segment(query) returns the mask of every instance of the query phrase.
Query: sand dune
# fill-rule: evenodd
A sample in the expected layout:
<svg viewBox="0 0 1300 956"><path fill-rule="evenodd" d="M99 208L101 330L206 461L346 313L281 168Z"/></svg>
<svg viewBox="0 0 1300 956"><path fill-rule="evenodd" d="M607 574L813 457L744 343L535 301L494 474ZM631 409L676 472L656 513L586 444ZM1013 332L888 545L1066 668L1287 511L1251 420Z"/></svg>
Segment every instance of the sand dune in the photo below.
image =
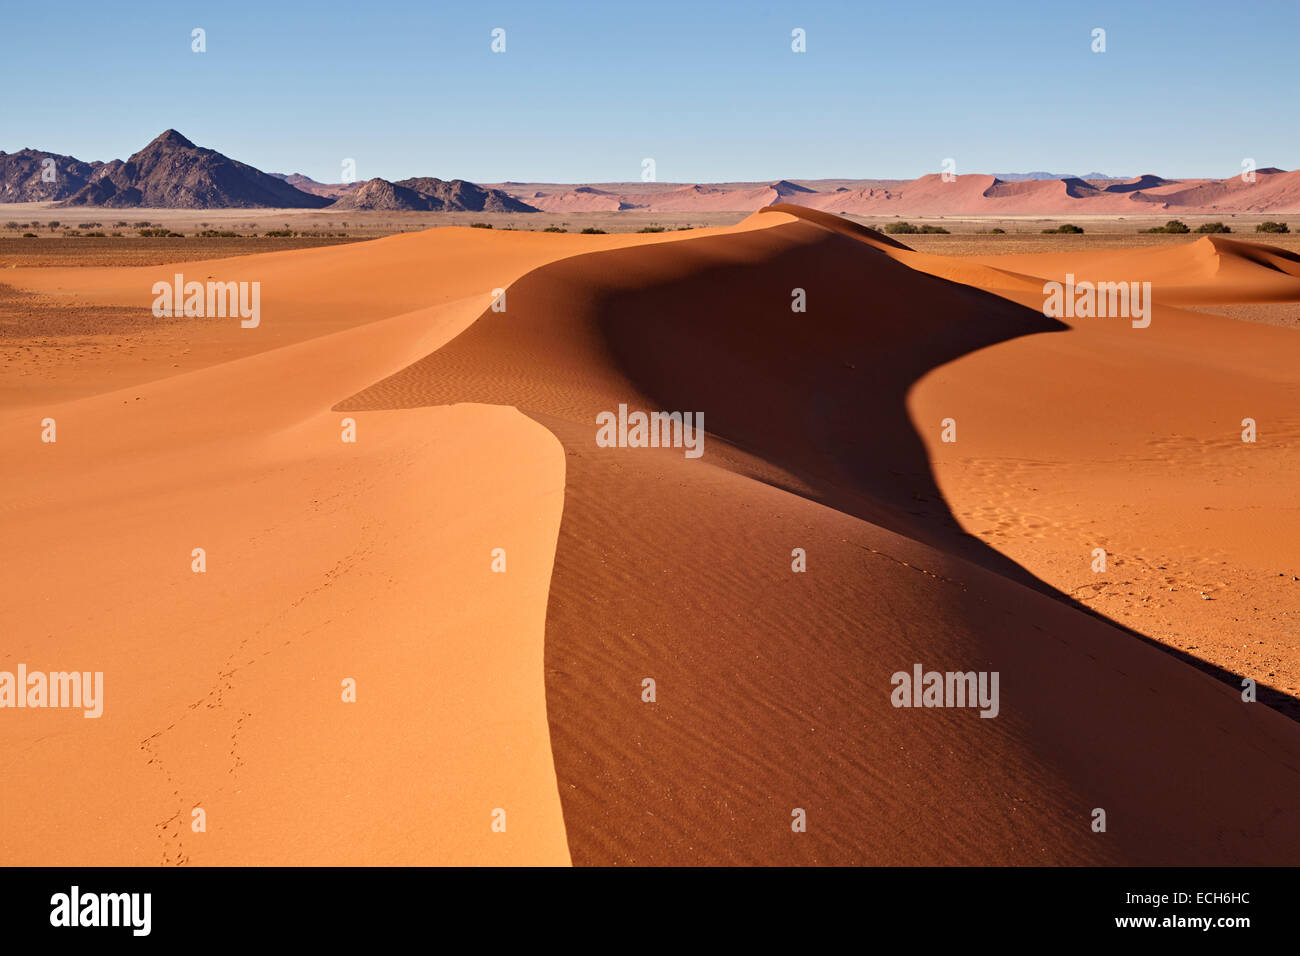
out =
<svg viewBox="0 0 1300 956"><path fill-rule="evenodd" d="M1104 251L1083 251L1076 253L971 257L970 262L1024 278L1033 277L1041 301L1042 281L1061 281L1068 272L1079 281L1146 281L1151 283L1154 300L1173 305L1203 305L1224 303L1300 301L1300 256L1285 250L1215 235L1172 245L1116 253ZM924 270L921 259L913 256L904 259ZM1010 284L996 287L1004 290L1015 287ZM933 262L941 257L932 257L926 262Z"/></svg>
<svg viewBox="0 0 1300 956"><path fill-rule="evenodd" d="M1064 178L1005 181L986 174L927 174L912 180L863 180L709 184L627 183L559 187L503 183L499 188L530 204L550 212L637 208L652 212L689 212L752 211L786 202L828 212L872 216L992 216L1113 216L1146 217L1165 213L1195 216L1300 212L1300 170L1256 169L1254 181L1245 181L1238 175L1222 179L1167 180L1151 173L1121 181Z"/></svg>
<svg viewBox="0 0 1300 956"><path fill-rule="evenodd" d="M644 236L567 236L447 229L347 246L135 270L11 270L16 289L145 309L152 281L177 271L264 283L263 327L207 319L187 367L161 374L124 363L114 392L63 369L41 401L0 412L0 444L13 464L0 525L20 564L7 574L0 602L17 657L37 666L104 669L108 703L99 721L56 711L11 712L0 726L16 787L0 828L0 853L13 862L98 863L1282 863L1300 852L1300 726L1265 705L1244 705L1233 687L1091 611L1065 568L1100 539L1077 522L1126 505L1125 468L1139 461L1154 501L1104 528L1127 575L1132 554L1186 567L1174 549L1200 485L1157 470L1167 448L1203 480L1226 480L1233 418L1246 406L1287 442L1297 437L1291 333L1178 310L1198 302L1292 301L1300 278L1286 253L1215 237L1147 253L942 260L817 210L779 205L730 228ZM1155 282L1158 311L1149 330L1044 319L1041 282L1065 269ZM1286 515L1290 453L1274 443L1219 498L1265 482L1270 491L1248 529L1224 535L1222 521L1190 541L1229 562L1284 560L1283 541L1251 557L1264 523ZM924 668L1000 672L1000 713L891 707L892 673ZM595 415L619 407L704 412L707 450L597 448ZM1018 499L992 492L1019 458L1049 463L1030 482L1089 505L1047 521L1039 550L985 532L986 515L1032 527ZM935 443L940 418L958 417L959 443ZM58 443L39 444L39 420L58 419ZM344 677L358 679L358 703L339 701ZM208 547L208 573L190 571L195 546ZM208 832L189 829L194 806L209 811ZM340 442L342 418L356 420L358 443ZM489 569L495 547L507 549L508 572ZM1093 488L1093 466L1105 453L1115 458ZM807 573L791 572L794 548L807 551ZM807 811L807 833L791 832L793 810ZM1089 828L1097 807L1107 810L1107 833ZM507 810L507 832L490 829L494 809ZM791 312L792 290L805 291L807 312Z"/></svg>
<svg viewBox="0 0 1300 956"><path fill-rule="evenodd" d="M513 288L518 313L484 317L449 346L342 405L342 409L413 407L459 400L517 404L559 436L569 455L566 503L548 609L548 706L571 850L577 862L949 862L1266 860L1294 854L1295 834L1268 821L1294 798L1266 807L1214 781L1240 752L1228 741L1241 735L1274 752L1260 769L1285 788L1296 783L1296 726L1103 622L1026 587L1026 576L955 530L900 405L913 379L961 351L1053 327L1039 315L902 268L869 244L776 214L764 231L570 259L532 273ZM969 712L935 725L888 706L885 688L900 659L950 661L963 668L995 663L1023 694L996 732ZM695 465L674 452L599 451L590 444L594 412L622 402L641 407L704 408L720 450ZM1097 839L1082 821L1093 806L1110 806L1127 823L1122 840ZM778 821L810 803L825 828L803 842ZM805 320L788 314L789 287L799 280L824 297ZM824 566L806 579L790 573L789 549L808 540ZM661 699L648 706L637 695L647 675L660 682ZM1248 834L1227 835L1218 823L1248 815ZM743 381L762 381L762 392L734 390ZM1195 791L1195 808L1178 796Z"/></svg>

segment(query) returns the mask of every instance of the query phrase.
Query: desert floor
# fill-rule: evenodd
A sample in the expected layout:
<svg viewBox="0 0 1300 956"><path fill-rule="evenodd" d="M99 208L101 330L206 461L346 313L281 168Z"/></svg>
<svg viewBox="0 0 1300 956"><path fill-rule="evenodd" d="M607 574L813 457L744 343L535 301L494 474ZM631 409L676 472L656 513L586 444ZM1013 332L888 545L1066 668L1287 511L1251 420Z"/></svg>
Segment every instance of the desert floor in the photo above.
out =
<svg viewBox="0 0 1300 956"><path fill-rule="evenodd" d="M488 230L389 215L335 237L195 239L195 212L167 220L185 239L0 238L0 443L5 479L0 624L8 639L0 669L103 671L104 716L57 709L0 710L6 802L0 817L0 861L12 864L512 863L523 864L1293 864L1300 859L1300 512L1293 479L1300 464L1300 261L1293 236L1137 236L1130 223L1085 223L1085 236L1040 235L1040 219L992 236L972 221L948 236L881 236L851 219L785 206L646 235L635 216L597 236L575 233L616 213L578 216L564 235L503 221ZM1083 280L1151 281L1155 306L1148 329L1119 318L1046 319L1041 286L1070 272ZM891 706L892 673L925 669L1000 673L1000 714ZM620 407L704 412L705 450L597 447L595 416ZM153 284L180 272L188 279L261 283L261 320L153 317ZM297 232L343 230L315 212L291 220ZM227 219L284 229L279 212ZM0 220L66 217L6 207ZM1259 702L1242 701L1242 678L1258 682ZM1257 442L1241 441L1243 418L1257 422Z"/></svg>

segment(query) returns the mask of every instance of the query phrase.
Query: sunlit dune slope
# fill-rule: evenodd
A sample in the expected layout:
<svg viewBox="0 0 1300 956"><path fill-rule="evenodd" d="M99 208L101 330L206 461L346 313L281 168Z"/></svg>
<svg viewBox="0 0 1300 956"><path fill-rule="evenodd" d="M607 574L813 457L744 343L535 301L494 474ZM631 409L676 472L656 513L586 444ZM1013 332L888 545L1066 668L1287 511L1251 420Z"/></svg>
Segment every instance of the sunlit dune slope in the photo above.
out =
<svg viewBox="0 0 1300 956"><path fill-rule="evenodd" d="M148 308L152 282L172 274L265 282L261 326L244 330L235 319L205 319L189 369L151 373L135 354L102 371L118 390L57 402L49 394L85 391L76 367L58 366L44 401L0 414L6 496L0 519L8 556L0 592L8 668L103 671L105 702L98 720L64 710L5 710L0 731L10 785L0 823L0 859L23 864L402 863L563 863L569 860L549 744L541 674L545 602L562 502L564 459L552 435L511 409L470 407L352 416L357 441L342 442L347 425L329 406L425 355L473 322L492 300L492 290L549 257L616 241L614 237L509 236L482 244L478 231L463 228L353 246L138 270L13 270L10 282L52 296ZM496 548L506 549L508 573L490 570ZM46 418L56 422L57 442L40 441ZM357 681L356 704L341 700L347 679ZM497 808L507 811L507 830L490 829ZM205 571L194 572L195 548L204 550ZM207 830L194 830L196 809L206 813Z"/></svg>

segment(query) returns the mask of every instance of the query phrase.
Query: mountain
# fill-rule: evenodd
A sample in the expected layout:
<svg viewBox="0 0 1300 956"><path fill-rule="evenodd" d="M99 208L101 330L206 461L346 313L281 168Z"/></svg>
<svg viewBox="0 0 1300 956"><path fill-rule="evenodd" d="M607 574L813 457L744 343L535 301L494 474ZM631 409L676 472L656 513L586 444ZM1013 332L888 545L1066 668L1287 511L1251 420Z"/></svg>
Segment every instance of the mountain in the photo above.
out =
<svg viewBox="0 0 1300 956"><path fill-rule="evenodd" d="M400 181L395 184L408 188L442 202L442 208L448 210L500 212L538 212L536 208L511 196L504 191L483 187L460 179L445 181L430 177L416 177Z"/></svg>
<svg viewBox="0 0 1300 956"><path fill-rule="evenodd" d="M486 188L461 180L445 181L430 177L416 177L394 183L377 177L370 180L335 201L330 208L339 209L403 211L538 212L536 208L499 190Z"/></svg>
<svg viewBox="0 0 1300 956"><path fill-rule="evenodd" d="M334 210L418 211L428 211L436 208L430 198L416 191L380 178L373 178L361 184L332 203L330 208Z"/></svg>
<svg viewBox="0 0 1300 956"><path fill-rule="evenodd" d="M98 167L84 186L64 201L65 206L90 206L206 209L211 208L319 208L329 204L329 199L298 190L284 181L210 149L197 146L176 131L169 129L124 162L116 160Z"/></svg>
<svg viewBox="0 0 1300 956"><path fill-rule="evenodd" d="M104 164L100 162L87 163L73 157L27 148L11 154L0 151L0 203L46 202L65 199L83 188ZM51 177L43 174L48 168L53 171L53 181L45 181ZM53 160L52 166L45 160Z"/></svg>

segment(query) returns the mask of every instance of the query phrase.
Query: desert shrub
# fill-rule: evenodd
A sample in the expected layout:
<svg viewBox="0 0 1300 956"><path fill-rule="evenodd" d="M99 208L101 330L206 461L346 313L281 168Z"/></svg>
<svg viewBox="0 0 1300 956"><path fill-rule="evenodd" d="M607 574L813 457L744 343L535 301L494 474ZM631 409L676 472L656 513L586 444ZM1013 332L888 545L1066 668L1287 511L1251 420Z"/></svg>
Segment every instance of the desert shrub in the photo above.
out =
<svg viewBox="0 0 1300 956"><path fill-rule="evenodd" d="M1066 223L1052 229L1043 229L1042 234L1084 234L1084 229L1073 224Z"/></svg>
<svg viewBox="0 0 1300 956"><path fill-rule="evenodd" d="M581 230L581 234L606 234L607 231L593 227L587 227Z"/></svg>
<svg viewBox="0 0 1300 956"><path fill-rule="evenodd" d="M922 234L950 234L946 228L927 224L920 227L919 232Z"/></svg>
<svg viewBox="0 0 1300 956"><path fill-rule="evenodd" d="M123 237L123 233L115 231L111 233L111 237L119 238Z"/></svg>
<svg viewBox="0 0 1300 956"><path fill-rule="evenodd" d="M1170 220L1163 226L1150 228L1142 231L1146 233L1175 234L1182 234L1189 233L1191 230L1186 224L1178 220Z"/></svg>
<svg viewBox="0 0 1300 956"><path fill-rule="evenodd" d="M550 226L543 229L542 232L555 233L566 233L567 229L555 226Z"/></svg>
<svg viewBox="0 0 1300 956"><path fill-rule="evenodd" d="M1261 233L1269 233L1280 234L1290 232L1287 224L1281 222L1267 221L1261 223L1256 226L1256 232Z"/></svg>
<svg viewBox="0 0 1300 956"><path fill-rule="evenodd" d="M169 230L162 228L140 228L137 233L142 237L147 238L159 238L168 236Z"/></svg>
<svg viewBox="0 0 1300 956"><path fill-rule="evenodd" d="M9 221L5 223L5 229L17 230L19 227L19 223L15 221Z"/></svg>
<svg viewBox="0 0 1300 956"><path fill-rule="evenodd" d="M1222 222L1215 222L1213 223L1204 223L1195 230L1197 233L1208 234L1212 234L1231 233L1231 229Z"/></svg>
<svg viewBox="0 0 1300 956"><path fill-rule="evenodd" d="M914 234L920 231L917 227L906 221L902 221L887 224L884 228L885 232L891 234Z"/></svg>
<svg viewBox="0 0 1300 956"><path fill-rule="evenodd" d="M287 229L280 230L268 230L263 234L267 237L286 238L294 236L293 230Z"/></svg>
<svg viewBox="0 0 1300 956"><path fill-rule="evenodd" d="M236 232L228 230L222 230L206 229L197 234L199 237L208 238L241 238L240 234Z"/></svg>
<svg viewBox="0 0 1300 956"><path fill-rule="evenodd" d="M107 237L105 232L101 231L91 231L86 233L86 237L102 238Z"/></svg>
<svg viewBox="0 0 1300 956"><path fill-rule="evenodd" d="M149 227L153 224L150 221L147 220L143 221L139 221L132 223L132 228L140 229Z"/></svg>
<svg viewBox="0 0 1300 956"><path fill-rule="evenodd" d="M48 223L48 227L51 231L57 228L61 225L61 222L57 220L53 220ZM34 222L31 224L33 227L37 227L41 224Z"/></svg>
<svg viewBox="0 0 1300 956"><path fill-rule="evenodd" d="M492 224L483 222L474 222L470 224L471 229L472 228L489 229L493 228Z"/></svg>
<svg viewBox="0 0 1300 956"><path fill-rule="evenodd" d="M117 221L113 223L113 228L123 228L128 226L128 223L123 220L121 221Z"/></svg>
<svg viewBox="0 0 1300 956"><path fill-rule="evenodd" d="M23 238L37 238L37 234L30 232L26 232L23 234Z"/></svg>
<svg viewBox="0 0 1300 956"><path fill-rule="evenodd" d="M103 224L100 222L86 222L82 223L78 223L77 229L92 229L101 228Z"/></svg>
<svg viewBox="0 0 1300 956"><path fill-rule="evenodd" d="M640 233L661 233L665 231L665 227L659 226L646 226L637 231Z"/></svg>

